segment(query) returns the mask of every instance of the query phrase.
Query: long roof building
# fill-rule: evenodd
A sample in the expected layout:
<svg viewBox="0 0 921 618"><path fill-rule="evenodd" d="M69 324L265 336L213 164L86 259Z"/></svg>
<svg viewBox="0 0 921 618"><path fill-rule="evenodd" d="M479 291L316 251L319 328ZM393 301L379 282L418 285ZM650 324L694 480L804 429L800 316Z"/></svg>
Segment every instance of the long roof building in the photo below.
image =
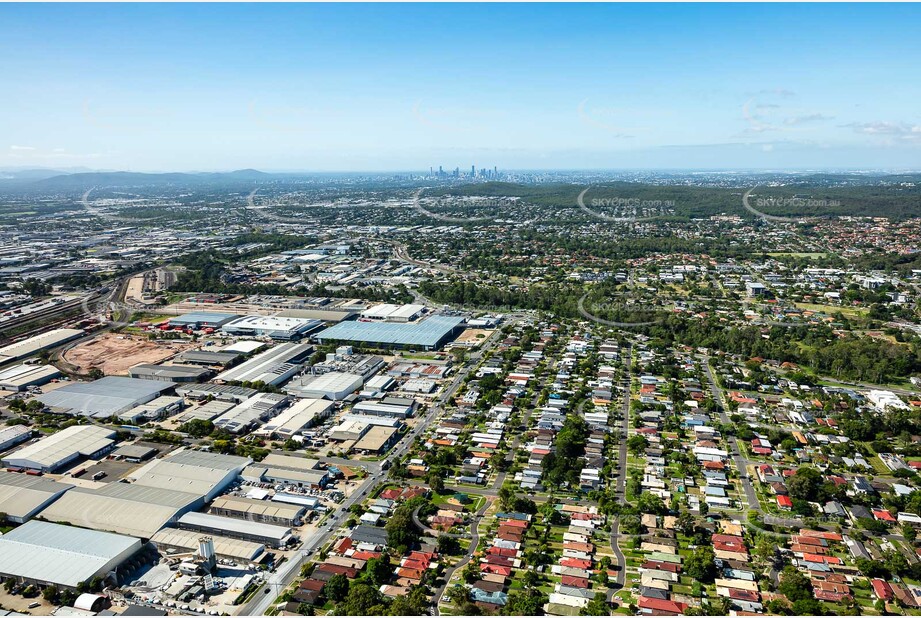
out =
<svg viewBox="0 0 921 618"><path fill-rule="evenodd" d="M93 425L74 425L26 446L4 457L2 461L5 466L52 472L81 457L93 458L104 454L114 446L116 432L110 429Z"/></svg>
<svg viewBox="0 0 921 618"><path fill-rule="evenodd" d="M105 577L141 548L141 541L136 538L39 521L30 521L0 537L0 575L43 584L51 584L72 589L96 576Z"/></svg>
<svg viewBox="0 0 921 618"><path fill-rule="evenodd" d="M221 382L262 382L268 385L280 385L298 372L303 363L307 361L315 348L309 344L291 343L283 343L263 352L233 368L223 372L214 379Z"/></svg>
<svg viewBox="0 0 921 618"><path fill-rule="evenodd" d="M108 376L92 382L72 383L36 397L48 407L57 408L72 414L101 418L105 418L122 413L141 404L148 402L175 386L170 382L165 382L124 377Z"/></svg>
<svg viewBox="0 0 921 618"><path fill-rule="evenodd" d="M457 316L434 315L414 323L366 322L341 322L314 335L315 339L323 343L338 342L361 344L385 348L421 349L426 350L438 349L458 334L463 327L465 318Z"/></svg>

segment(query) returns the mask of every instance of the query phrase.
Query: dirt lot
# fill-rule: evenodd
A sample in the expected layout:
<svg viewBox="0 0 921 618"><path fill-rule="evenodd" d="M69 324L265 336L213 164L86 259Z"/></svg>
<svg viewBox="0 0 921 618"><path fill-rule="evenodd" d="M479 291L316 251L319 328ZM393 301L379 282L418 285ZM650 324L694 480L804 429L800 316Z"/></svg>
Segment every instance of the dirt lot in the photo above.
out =
<svg viewBox="0 0 921 618"><path fill-rule="evenodd" d="M63 357L66 362L76 367L80 373L86 373L93 368L99 368L107 375L126 375L129 368L142 363L158 363L192 346L188 343L173 341L158 343L150 341L145 338L126 335L120 335L108 333L76 346L65 352Z"/></svg>
<svg viewBox="0 0 921 618"><path fill-rule="evenodd" d="M456 340L457 343L470 345L471 344L480 345L493 331L481 329L471 329L473 328L464 330Z"/></svg>

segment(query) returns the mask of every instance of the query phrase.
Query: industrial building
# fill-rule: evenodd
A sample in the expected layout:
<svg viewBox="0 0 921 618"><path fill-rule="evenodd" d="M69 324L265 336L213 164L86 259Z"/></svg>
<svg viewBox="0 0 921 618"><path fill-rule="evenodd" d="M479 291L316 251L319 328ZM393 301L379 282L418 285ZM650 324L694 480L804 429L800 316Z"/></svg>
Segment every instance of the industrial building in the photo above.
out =
<svg viewBox="0 0 921 618"><path fill-rule="evenodd" d="M289 408L270 420L256 432L262 435L279 439L287 439L329 417L333 408L333 402L322 399L307 398L298 400Z"/></svg>
<svg viewBox="0 0 921 618"><path fill-rule="evenodd" d="M111 451L115 444L116 432L108 428L91 425L74 425L26 446L4 457L2 463L7 467L52 472L80 458L98 459Z"/></svg>
<svg viewBox="0 0 921 618"><path fill-rule="evenodd" d="M297 397L326 399L334 401L341 401L362 387L364 380L361 375L336 372L332 372L321 375L303 375L293 380L285 387L285 391L292 395Z"/></svg>
<svg viewBox="0 0 921 618"><path fill-rule="evenodd" d="M414 323L348 322L339 323L314 335L315 339L323 344L338 342L382 348L429 350L439 349L446 343L452 340L463 330L464 318L459 316L451 316L435 315Z"/></svg>
<svg viewBox="0 0 921 618"><path fill-rule="evenodd" d="M265 384L279 386L297 373L302 365L307 362L314 351L314 347L308 344L290 343L283 343L263 352L233 368L219 374L214 380L221 382L261 382Z"/></svg>
<svg viewBox="0 0 921 618"><path fill-rule="evenodd" d="M324 470L299 470L275 467L269 467L263 463L249 465L243 472L244 479L303 488L324 488L329 480L328 472Z"/></svg>
<svg viewBox="0 0 921 618"><path fill-rule="evenodd" d="M40 519L60 523L65 522L79 527L127 535L149 540L158 530L175 521L184 513L201 507L204 503L202 496L173 489L163 489L135 484L112 482L99 489L76 487L62 496L39 514Z"/></svg>
<svg viewBox="0 0 921 618"><path fill-rule="evenodd" d="M30 387L43 385L61 376L60 371L52 365L36 365L20 364L0 370L0 389L17 392L24 391Z"/></svg>
<svg viewBox="0 0 921 618"><path fill-rule="evenodd" d="M361 312L361 317L365 319L393 322L408 322L415 319L421 315L425 309L425 305L419 304L410 304L398 305L385 303L373 306Z"/></svg>
<svg viewBox="0 0 921 618"><path fill-rule="evenodd" d="M212 375L212 371L204 367L189 365L173 365L139 364L129 369L129 376L133 378L180 383L195 383L205 381Z"/></svg>
<svg viewBox="0 0 921 618"><path fill-rule="evenodd" d="M175 327L188 328L194 330L200 330L206 328L217 329L223 326L227 323L239 317L238 314L231 313L209 312L191 312L176 317L170 318L169 325Z"/></svg>
<svg viewBox="0 0 921 618"><path fill-rule="evenodd" d="M381 426L370 426L361 438L354 443L351 450L367 455L379 455L389 450L398 440L400 434L396 428Z"/></svg>
<svg viewBox="0 0 921 618"><path fill-rule="evenodd" d="M119 420L126 423L141 424L160 419L181 409L184 404L184 398L176 396L161 396L151 401L134 407L118 416Z"/></svg>
<svg viewBox="0 0 921 618"><path fill-rule="evenodd" d="M216 515L256 522L291 527L297 527L301 525L303 516L307 510L305 506L230 496L223 496L215 499L211 505L209 512Z"/></svg>
<svg viewBox="0 0 921 618"><path fill-rule="evenodd" d="M264 316L242 316L223 325L221 330L228 335L241 336L267 336L275 340L288 341L297 341L323 326L323 322L319 320L292 317Z"/></svg>
<svg viewBox="0 0 921 618"><path fill-rule="evenodd" d="M7 519L13 523L22 524L29 520L65 492L73 488L72 485L61 483L42 477L4 471L0 471L0 512L5 513Z"/></svg>
<svg viewBox="0 0 921 618"><path fill-rule="evenodd" d="M136 538L34 520L28 522L0 537L0 576L41 585L52 585L73 590L82 583L97 577L105 579L111 574L118 574L118 568L142 548L141 541Z"/></svg>
<svg viewBox="0 0 921 618"><path fill-rule="evenodd" d="M108 376L92 382L69 384L36 397L45 405L66 413L101 418L106 418L117 415L141 404L149 402L174 386L172 383L124 377Z"/></svg>
<svg viewBox="0 0 921 618"><path fill-rule="evenodd" d="M377 373L386 366L384 359L379 355L355 354L351 346L339 346L335 353L329 353L324 360L313 365L310 369L313 374L318 375L333 372L337 372L360 375L366 380Z"/></svg>
<svg viewBox="0 0 921 618"><path fill-rule="evenodd" d="M264 554L265 546L261 544L212 534L210 537L214 545L215 555L221 558L235 561L250 562L256 561ZM174 553L193 553L198 551L201 534L193 531L174 528L165 528L154 535L151 540L163 554L168 555Z"/></svg>
<svg viewBox="0 0 921 618"><path fill-rule="evenodd" d="M352 413L369 416L386 416L404 419L412 415L415 408L415 401L411 399L394 397L385 397L384 399L375 401L365 401L355 404L352 409Z"/></svg>
<svg viewBox="0 0 921 618"><path fill-rule="evenodd" d="M191 493L203 497L206 502L220 494L235 481L241 471L252 461L248 458L193 450L179 450L163 458L152 461L131 474L134 484Z"/></svg>
<svg viewBox="0 0 921 618"><path fill-rule="evenodd" d="M13 425L0 428L0 451L4 451L29 439L32 434L32 429L27 425Z"/></svg>
<svg viewBox="0 0 921 618"><path fill-rule="evenodd" d="M0 348L0 364L24 358L43 350L61 345L84 335L85 331L77 329L55 329Z"/></svg>
<svg viewBox="0 0 921 618"><path fill-rule="evenodd" d="M258 543L274 548L282 548L294 539L291 528L236 519L203 513L191 512L183 515L178 521L178 527L185 530L189 530L201 533L212 534Z"/></svg>
<svg viewBox="0 0 921 618"><path fill-rule="evenodd" d="M258 393L222 414L213 421L215 427L237 434L249 430L275 416L282 409L289 399L287 395L272 393Z"/></svg>
<svg viewBox="0 0 921 618"><path fill-rule="evenodd" d="M231 364L243 355L242 353L230 351L191 350L181 353L176 359L182 363L207 366L225 366Z"/></svg>
<svg viewBox="0 0 921 618"><path fill-rule="evenodd" d="M373 425L354 419L345 420L330 430L329 437L330 440L340 442L354 442L360 439L369 429Z"/></svg>
<svg viewBox="0 0 921 618"><path fill-rule="evenodd" d="M251 388L231 385L211 384L189 384L176 387L177 394L186 398L196 400L201 400L211 398L217 400L239 403L255 395L258 391Z"/></svg>

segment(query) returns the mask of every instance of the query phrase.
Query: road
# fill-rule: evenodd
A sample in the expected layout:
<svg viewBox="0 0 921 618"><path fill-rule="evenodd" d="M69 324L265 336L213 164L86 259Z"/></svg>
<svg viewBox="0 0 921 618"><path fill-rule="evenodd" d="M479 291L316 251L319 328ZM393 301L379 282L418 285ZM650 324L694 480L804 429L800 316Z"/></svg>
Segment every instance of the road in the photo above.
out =
<svg viewBox="0 0 921 618"><path fill-rule="evenodd" d="M748 467L752 462L743 457L740 450L735 436L725 436L730 447L730 454L737 468L746 498L746 504L743 510L743 517L747 517L747 512L750 510L761 513L762 509L748 472ZM726 413L725 402L722 391L717 384L713 375L708 356L702 355L698 357L702 362L709 384L713 400L716 402L718 412L721 422L728 425L731 421Z"/></svg>
<svg viewBox="0 0 921 618"><path fill-rule="evenodd" d="M469 563L478 547L479 541L479 524L483 515L492 504L494 498L487 498L483 505L475 514L471 526L471 541L466 555L452 568L446 571L444 577L444 583L437 589L433 593L432 597L434 610L436 615L440 615L438 608L440 604L445 591L455 573Z"/></svg>
<svg viewBox="0 0 921 618"><path fill-rule="evenodd" d="M618 472L615 489L615 496L622 505L626 502L625 492L627 472L627 440L630 423L631 388L632 382L632 363L633 353L631 344L627 349L625 357L625 365L626 371L622 383L625 389L624 398L622 406L622 419L618 449L618 462L616 468ZM615 558L617 569L614 584L609 586L607 597L609 603L613 602L615 593L624 587L626 580L627 561L619 545L620 534L619 529L620 522L619 517L614 517L611 523L611 533L610 542Z"/></svg>

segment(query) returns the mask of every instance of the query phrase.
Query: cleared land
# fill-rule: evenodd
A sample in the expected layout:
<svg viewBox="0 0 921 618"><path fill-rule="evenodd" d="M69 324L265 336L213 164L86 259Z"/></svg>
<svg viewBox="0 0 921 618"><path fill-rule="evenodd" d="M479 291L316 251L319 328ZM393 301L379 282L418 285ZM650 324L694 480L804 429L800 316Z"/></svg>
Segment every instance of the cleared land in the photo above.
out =
<svg viewBox="0 0 921 618"><path fill-rule="evenodd" d="M81 373L85 373L94 368L100 369L107 375L126 375L129 368L142 363L157 363L193 346L188 343L170 341L158 343L150 341L144 338L127 335L106 334L76 346L64 353L63 358L66 362L74 366Z"/></svg>

